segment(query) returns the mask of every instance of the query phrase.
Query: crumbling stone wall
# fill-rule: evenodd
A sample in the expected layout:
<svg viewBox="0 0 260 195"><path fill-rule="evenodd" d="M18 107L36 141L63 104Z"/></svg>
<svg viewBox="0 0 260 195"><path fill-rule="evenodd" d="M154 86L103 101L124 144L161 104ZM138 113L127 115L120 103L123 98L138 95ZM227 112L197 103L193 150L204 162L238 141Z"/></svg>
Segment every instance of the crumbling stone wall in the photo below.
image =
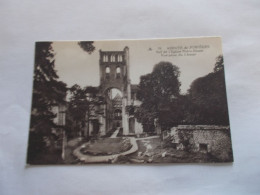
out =
<svg viewBox="0 0 260 195"><path fill-rule="evenodd" d="M172 128L170 133L171 139L172 137L172 142L178 144L177 149L182 149L194 152L201 152L210 154L214 158L219 159L217 160L224 161L233 158L232 153L230 131L229 127L225 126L197 125L180 125L180 126Z"/></svg>

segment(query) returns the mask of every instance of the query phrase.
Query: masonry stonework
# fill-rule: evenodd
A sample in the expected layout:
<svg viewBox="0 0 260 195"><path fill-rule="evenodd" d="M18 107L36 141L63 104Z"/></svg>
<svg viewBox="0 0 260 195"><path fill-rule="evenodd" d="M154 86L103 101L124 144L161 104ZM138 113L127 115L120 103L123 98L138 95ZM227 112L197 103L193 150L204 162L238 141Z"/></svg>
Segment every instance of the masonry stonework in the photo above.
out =
<svg viewBox="0 0 260 195"><path fill-rule="evenodd" d="M218 159L222 161L228 160L230 158L234 158L230 155L232 154L230 134L230 130L229 126L223 126L203 125L181 125L172 128L170 133L164 136L166 137L171 136L172 142L173 143L177 144L177 149L185 149L185 141L189 143L189 150L193 152L199 152L208 153Z"/></svg>

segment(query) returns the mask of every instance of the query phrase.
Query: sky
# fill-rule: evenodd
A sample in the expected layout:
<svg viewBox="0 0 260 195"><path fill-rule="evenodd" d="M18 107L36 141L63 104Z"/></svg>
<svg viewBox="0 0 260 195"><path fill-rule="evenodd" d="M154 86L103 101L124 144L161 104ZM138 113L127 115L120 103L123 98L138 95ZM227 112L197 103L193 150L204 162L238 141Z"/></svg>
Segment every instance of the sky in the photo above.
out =
<svg viewBox="0 0 260 195"><path fill-rule="evenodd" d="M197 78L204 76L213 71L217 56L222 55L222 51L221 38L217 37L202 38L190 38L168 39L133 40L100 41L94 41L95 50L91 55L81 49L77 42L78 41L65 41L53 42L53 48L55 55L55 67L60 78L60 80L66 83L70 87L76 83L82 87L89 86L99 86L99 50L106 51L122 51L127 45L129 49L130 78L132 84L138 84L140 76L151 73L154 65L162 61L166 61L178 66L181 73L179 79L181 83L181 93L185 94L189 88L191 83Z"/></svg>

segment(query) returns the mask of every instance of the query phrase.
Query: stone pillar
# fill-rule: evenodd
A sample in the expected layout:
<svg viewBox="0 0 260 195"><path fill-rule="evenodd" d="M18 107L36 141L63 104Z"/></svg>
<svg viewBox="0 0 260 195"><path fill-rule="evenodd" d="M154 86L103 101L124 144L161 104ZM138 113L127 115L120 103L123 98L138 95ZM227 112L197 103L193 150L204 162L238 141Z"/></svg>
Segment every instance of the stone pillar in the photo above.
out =
<svg viewBox="0 0 260 195"><path fill-rule="evenodd" d="M64 129L62 129L62 134L63 138L62 143L62 155L61 156L64 161L66 157L66 153L65 149L66 151L67 141L67 137Z"/></svg>
<svg viewBox="0 0 260 195"><path fill-rule="evenodd" d="M88 127L88 122L86 122L85 125L85 127L83 127L83 132L81 133L84 133L79 136L83 136L87 137Z"/></svg>
<svg viewBox="0 0 260 195"><path fill-rule="evenodd" d="M102 136L106 134L106 120L103 116L99 116L99 123L101 124L100 127L100 131L99 129L100 132L101 137Z"/></svg>
<svg viewBox="0 0 260 195"><path fill-rule="evenodd" d="M158 118L157 118L155 119L154 120L154 124L157 135L160 135L161 133L161 127L158 121Z"/></svg>
<svg viewBox="0 0 260 195"><path fill-rule="evenodd" d="M126 89L127 105L130 105L131 104L130 100L131 102L131 84L130 75L129 56L129 49L130 48L126 47L124 49L125 54L126 68L126 78L127 76L126 84L126 86L127 84Z"/></svg>
<svg viewBox="0 0 260 195"><path fill-rule="evenodd" d="M91 136L93 132L93 127L92 120L89 124L89 135Z"/></svg>
<svg viewBox="0 0 260 195"><path fill-rule="evenodd" d="M122 123L123 131L123 135L128 135L129 133L129 127L128 114L127 116L126 111L127 99L125 96L122 100Z"/></svg>

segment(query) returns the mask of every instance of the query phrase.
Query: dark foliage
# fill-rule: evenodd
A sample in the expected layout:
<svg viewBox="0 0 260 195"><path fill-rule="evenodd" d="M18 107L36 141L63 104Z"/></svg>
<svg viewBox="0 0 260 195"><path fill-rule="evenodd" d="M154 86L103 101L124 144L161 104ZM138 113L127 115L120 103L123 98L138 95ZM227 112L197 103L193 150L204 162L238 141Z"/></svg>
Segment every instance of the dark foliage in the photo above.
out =
<svg viewBox="0 0 260 195"><path fill-rule="evenodd" d="M216 59L215 67L214 68L214 72L215 72L219 71L224 70L224 64L223 55L219 55Z"/></svg>
<svg viewBox="0 0 260 195"><path fill-rule="evenodd" d="M168 103L168 107L166 107L162 110L161 111L159 117L160 124L163 130L166 130L174 126L180 125L181 124L185 124L186 122L185 120L188 113L187 107L188 107L190 103L187 96L185 95L179 95L170 102Z"/></svg>
<svg viewBox="0 0 260 195"><path fill-rule="evenodd" d="M46 150L46 139L51 139L52 133L52 128L56 126L53 122L53 119L55 116L52 111L52 107L58 103L65 103L66 88L66 84L58 80L58 76L55 70L55 63L53 59L54 56L52 48L52 42L37 42L35 50L35 57L34 80L33 87L32 106L30 127L30 131L28 151L28 162L32 164L37 156L42 155L43 151Z"/></svg>
<svg viewBox="0 0 260 195"><path fill-rule="evenodd" d="M173 65L169 62L160 62L154 66L152 73L145 75L140 78L139 90L137 94L137 98L142 101L141 106L137 109L136 114L137 119L143 124L144 130L149 131L149 129L154 129L154 120L159 117L159 123L164 125L168 127L172 125L172 120L169 120L171 113L172 115L171 109L176 103L176 98L179 97L180 87L180 83L178 79L180 74L178 66Z"/></svg>
<svg viewBox="0 0 260 195"><path fill-rule="evenodd" d="M77 43L79 44L78 45L85 51L90 54L93 52L94 52L95 48L93 44L95 42L91 41L81 41Z"/></svg>
<svg viewBox="0 0 260 195"><path fill-rule="evenodd" d="M187 117L187 121L194 124L206 124L211 125L209 124L220 125L229 125L229 121L227 104L225 82L223 65L223 59L220 55L217 59L215 69L214 67L215 72L209 74L203 77L196 79L191 85L188 96L190 104L188 108L189 114ZM220 67L219 62L222 62Z"/></svg>
<svg viewBox="0 0 260 195"><path fill-rule="evenodd" d="M33 88L32 105L31 128L38 126L42 126L43 123L52 127L53 125L52 119L55 117L51 111L52 106L58 103L65 103L66 88L66 84L62 82L57 80L58 76L54 68L54 61L53 59L54 55L52 49L51 42L36 42L35 60L34 81ZM48 133L48 128L47 128L45 133ZM36 130L40 128L36 128Z"/></svg>
<svg viewBox="0 0 260 195"><path fill-rule="evenodd" d="M137 94L137 98L142 101L141 106L135 110L135 116L137 117L138 121L142 123L145 131L149 131L149 129L154 129L154 120L157 119L163 131L180 124L229 125L228 111L227 104L225 83L224 74L224 69L223 56L221 55L216 58L216 63L214 68L214 72L193 81L186 95L180 95L179 92L180 83L178 79L180 73L178 68L170 63L166 62L161 62L155 66L152 73L142 76L139 86L139 90Z"/></svg>
<svg viewBox="0 0 260 195"><path fill-rule="evenodd" d="M98 95L98 89L95 87L90 86L83 88L82 88L78 85L73 85L69 90L71 94L71 95L68 108L67 126L69 130L74 132L68 132L69 134L74 135L84 134L83 130L86 126L87 130L88 131L89 131L89 127L88 125L91 117L95 117L99 114L105 114L100 112L99 106L103 104L104 100L101 96ZM89 132L88 133L87 131L87 137L89 137Z"/></svg>

